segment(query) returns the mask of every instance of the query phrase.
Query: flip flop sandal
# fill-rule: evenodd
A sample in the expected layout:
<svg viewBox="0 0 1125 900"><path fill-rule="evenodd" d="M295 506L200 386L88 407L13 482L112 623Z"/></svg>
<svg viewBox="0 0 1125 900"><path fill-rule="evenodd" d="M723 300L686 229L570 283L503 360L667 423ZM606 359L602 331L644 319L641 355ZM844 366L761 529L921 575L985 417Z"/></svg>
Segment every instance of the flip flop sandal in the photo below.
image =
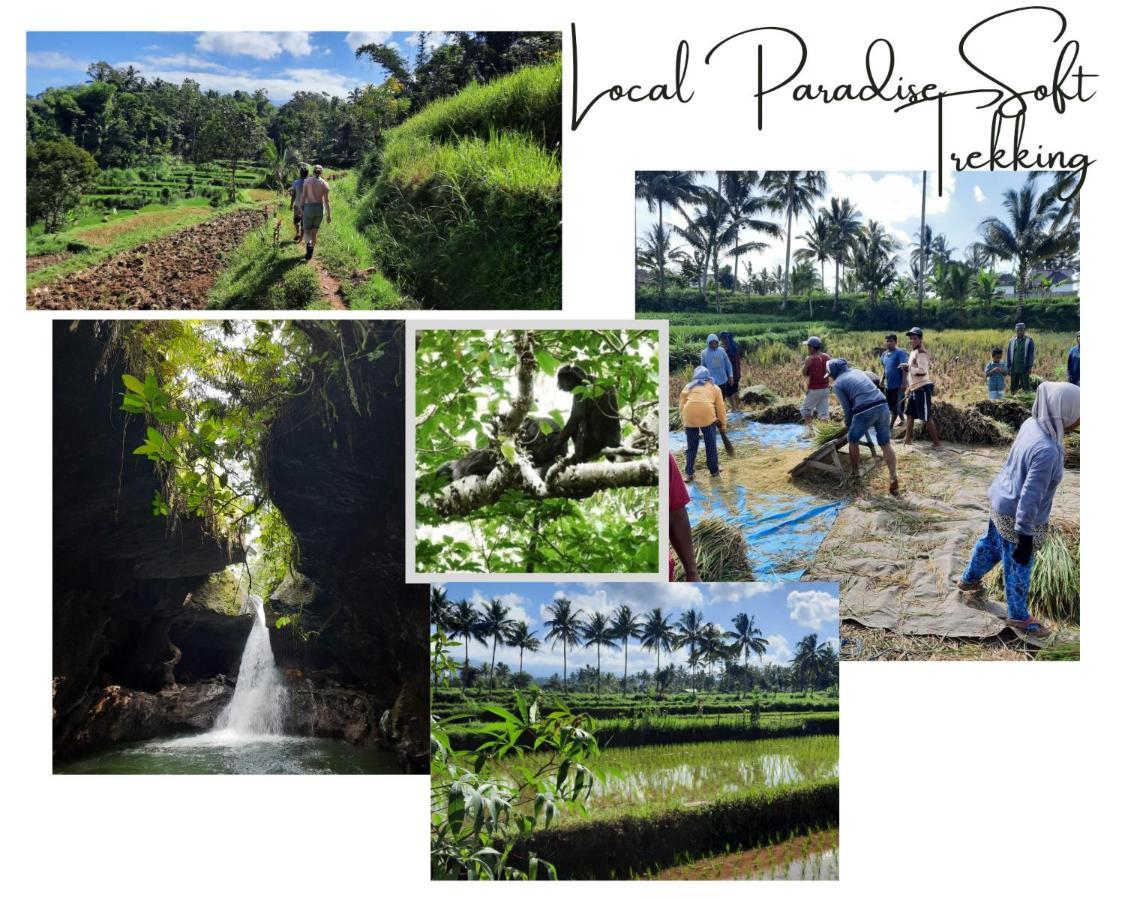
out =
<svg viewBox="0 0 1125 900"><path fill-rule="evenodd" d="M957 584L957 589L964 593L970 593L978 591L983 587L983 581L966 581L962 579L958 579Z"/></svg>
<svg viewBox="0 0 1125 900"><path fill-rule="evenodd" d="M1005 620L1007 625L1019 633L1032 638L1041 639L1048 637L1051 633L1047 627L1030 616L1028 619L1021 620L1009 618Z"/></svg>
<svg viewBox="0 0 1125 900"><path fill-rule="evenodd" d="M899 482L897 478L891 480L889 484L888 490L891 495L897 496L899 489Z"/></svg>

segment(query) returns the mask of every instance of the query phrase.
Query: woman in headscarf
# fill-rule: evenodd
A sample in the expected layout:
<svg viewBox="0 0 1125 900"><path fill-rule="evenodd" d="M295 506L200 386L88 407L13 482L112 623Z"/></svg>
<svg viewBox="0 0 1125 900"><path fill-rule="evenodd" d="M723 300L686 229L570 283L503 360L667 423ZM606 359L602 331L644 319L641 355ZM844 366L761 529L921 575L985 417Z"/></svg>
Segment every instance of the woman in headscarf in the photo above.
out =
<svg viewBox="0 0 1125 900"><path fill-rule="evenodd" d="M693 378L682 389L679 401L681 419L687 440L686 461L686 482L692 482L694 475L694 469L700 437L703 439L708 469L713 476L720 474L715 426L725 431L726 425L726 411L721 392L706 367L702 365L694 369Z"/></svg>
<svg viewBox="0 0 1125 900"><path fill-rule="evenodd" d="M1067 383L1045 382L1039 386L1029 419L1024 422L1013 444L1005 465L989 487L991 517L986 534L978 540L971 559L958 584L960 590L970 592L980 589L984 576L1002 562L1008 626L1027 635L1044 636L1049 630L1028 614L1027 600L1034 555L1045 539L1055 491L1063 476L1065 433L1078 427L1080 415L1080 388Z"/></svg>
<svg viewBox="0 0 1125 900"><path fill-rule="evenodd" d="M720 345L718 334L712 333L708 336L706 347L701 351L700 360L700 365L707 368L712 379L719 388L723 388L733 378L733 369L730 359L725 351Z"/></svg>
<svg viewBox="0 0 1125 900"><path fill-rule="evenodd" d="M733 332L725 331L719 334L721 342L730 362L732 371L731 378L726 384L720 386L721 392L730 404L732 412L738 412L740 400L738 393L741 379L740 358L740 352Z"/></svg>

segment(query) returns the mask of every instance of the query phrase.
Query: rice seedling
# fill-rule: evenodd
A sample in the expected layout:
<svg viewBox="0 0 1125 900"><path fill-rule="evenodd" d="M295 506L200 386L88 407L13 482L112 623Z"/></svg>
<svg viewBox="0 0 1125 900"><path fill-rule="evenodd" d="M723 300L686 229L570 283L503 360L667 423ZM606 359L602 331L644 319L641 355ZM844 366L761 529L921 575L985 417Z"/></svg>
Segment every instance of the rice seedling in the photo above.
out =
<svg viewBox="0 0 1125 900"><path fill-rule="evenodd" d="M682 421L680 411L676 406L669 409L668 418L670 431L678 431L682 429Z"/></svg>
<svg viewBox="0 0 1125 900"><path fill-rule="evenodd" d="M943 440L954 443L999 446L1011 443L1014 435L1006 425L984 415L973 407L959 406L949 402L935 401L933 407L933 415L939 434ZM916 430L919 434L923 433L920 425L916 423Z"/></svg>
<svg viewBox="0 0 1125 900"><path fill-rule="evenodd" d="M843 436L846 432L846 428L837 422L829 421L817 420L812 423L813 433L813 441L815 445L820 446L830 443Z"/></svg>
<svg viewBox="0 0 1125 900"><path fill-rule="evenodd" d="M748 549L744 536L736 524L709 517L702 520L692 527L693 542L700 579L707 582L754 581L752 569L748 559ZM678 574L682 579L682 571L678 569Z"/></svg>
<svg viewBox="0 0 1125 900"><path fill-rule="evenodd" d="M750 420L765 424L800 424L803 420L798 405L791 403L778 403L765 408L748 416Z"/></svg>
<svg viewBox="0 0 1125 900"><path fill-rule="evenodd" d="M747 388L740 394L740 398L743 403L754 405L766 405L774 403L778 400L777 394L766 385L762 384L754 384Z"/></svg>
<svg viewBox="0 0 1125 900"><path fill-rule="evenodd" d="M1061 521L1052 524L1047 540L1034 556L1028 599L1030 613L1056 623L1079 624L1080 558L1079 528L1076 523ZM984 584L988 598L1004 603L1004 587L1002 567L998 566L986 578Z"/></svg>
<svg viewBox="0 0 1125 900"><path fill-rule="evenodd" d="M985 416L1005 424L1014 431L1018 431L1026 419L1030 417L1030 412L1027 406L1015 398L1006 398L1001 400L984 400L973 403L972 407Z"/></svg>

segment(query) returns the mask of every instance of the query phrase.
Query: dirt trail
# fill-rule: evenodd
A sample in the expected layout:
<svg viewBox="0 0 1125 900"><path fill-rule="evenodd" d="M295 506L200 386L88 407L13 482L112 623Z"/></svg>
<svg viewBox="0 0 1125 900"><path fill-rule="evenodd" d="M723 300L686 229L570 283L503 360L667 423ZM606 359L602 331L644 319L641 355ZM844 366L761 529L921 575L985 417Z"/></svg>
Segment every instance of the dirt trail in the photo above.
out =
<svg viewBox="0 0 1125 900"><path fill-rule="evenodd" d="M341 295L341 282L325 270L319 260L314 255L312 262L317 274L323 296L333 310L347 310L348 308Z"/></svg>
<svg viewBox="0 0 1125 900"><path fill-rule="evenodd" d="M28 308L51 309L200 309L206 306L209 292L227 257L251 229L264 223L261 210L241 209L122 252L95 266L72 273L32 290L27 298Z"/></svg>

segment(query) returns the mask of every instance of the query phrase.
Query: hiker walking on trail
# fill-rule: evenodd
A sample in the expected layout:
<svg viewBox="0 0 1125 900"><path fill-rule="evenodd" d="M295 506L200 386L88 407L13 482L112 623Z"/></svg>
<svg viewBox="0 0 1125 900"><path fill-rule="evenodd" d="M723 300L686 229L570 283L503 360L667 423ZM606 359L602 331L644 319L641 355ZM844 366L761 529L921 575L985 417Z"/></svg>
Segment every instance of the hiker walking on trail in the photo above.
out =
<svg viewBox="0 0 1125 900"><path fill-rule="evenodd" d="M897 421L904 421L903 406L903 365L909 362L909 356L906 351L898 347L896 334L890 333L885 336L885 349L881 356L884 373L880 385L884 392L890 412L890 422L892 429Z"/></svg>
<svg viewBox="0 0 1125 900"><path fill-rule="evenodd" d="M732 370L731 378L727 383L720 386L721 392L730 404L731 410L735 412L739 411L740 398L738 393L741 377L740 353L733 332L725 331L719 334L724 349L731 364Z"/></svg>
<svg viewBox="0 0 1125 900"><path fill-rule="evenodd" d="M810 336L804 343L807 348L807 355L802 368L802 374L807 380L807 390L800 410L803 421L807 426L814 417L827 421L829 414L829 404L830 386L827 367L830 357L822 350L823 344L819 337Z"/></svg>
<svg viewBox="0 0 1125 900"><path fill-rule="evenodd" d="M730 358L726 352L719 344L719 336L713 333L708 336L707 345L701 352L700 362L701 366L706 367L714 384L721 389L721 393L725 393L725 389L734 377L734 370Z"/></svg>
<svg viewBox="0 0 1125 900"><path fill-rule="evenodd" d="M1075 335L1075 346L1069 350L1067 364L1067 372L1068 382L1076 386L1080 385L1080 336L1077 332Z"/></svg>
<svg viewBox="0 0 1125 900"><path fill-rule="evenodd" d="M686 482L693 482L695 463L701 436L704 444L707 467L712 476L720 474L717 446L716 427L721 431L726 430L726 411L721 392L706 367L702 365L694 369L693 378L682 389L679 401L681 420L687 440L686 461Z"/></svg>
<svg viewBox="0 0 1125 900"><path fill-rule="evenodd" d="M1064 434L1078 427L1080 414L1080 388L1068 383L1044 382L1037 390L1031 417L1022 424L1003 468L993 481L988 492L991 508L987 533L977 541L972 556L957 585L962 592L975 592L981 588L984 577L998 564L1003 564L1003 579L1009 626L1026 635L1045 636L1049 630L1029 615L1027 600L1035 552L1047 538L1049 518L1056 489L1064 474Z"/></svg>
<svg viewBox="0 0 1125 900"><path fill-rule="evenodd" d="M310 260L313 255L318 232L324 219L330 224L332 220L329 198L330 187L322 176L323 168L320 164L314 166L312 178L306 178L302 186L303 227L306 246L305 260Z"/></svg>
<svg viewBox="0 0 1125 900"><path fill-rule="evenodd" d="M912 348L903 369L908 393L906 408L906 426L904 445L911 445L913 441L915 420L921 421L935 449L941 447L936 426L932 418L932 404L933 384L930 374L930 356L923 343L923 332L919 327L913 327L907 332Z"/></svg>
<svg viewBox="0 0 1125 900"><path fill-rule="evenodd" d="M844 413L844 420L847 430L848 452L854 478L858 478L860 471L860 443L871 429L875 429L876 439L888 467L890 494L897 494L899 486L897 475L897 459L891 444L891 422L887 398L867 372L850 368L848 362L842 358L834 358L827 363L827 372L833 381L834 391Z"/></svg>
<svg viewBox="0 0 1125 900"><path fill-rule="evenodd" d="M1018 390L1030 390L1029 376L1035 361L1035 342L1026 332L1026 327L1024 323L1017 323L1015 327L1015 334L1008 343L1006 361L1011 380L1011 391L1014 395Z"/></svg>
<svg viewBox="0 0 1125 900"><path fill-rule="evenodd" d="M1008 370L1003 361L1003 350L999 347L994 347L991 352L991 360L985 363L984 372L987 382L989 400L1003 400L1005 392L1005 376Z"/></svg>
<svg viewBox="0 0 1125 900"><path fill-rule="evenodd" d="M295 230L294 242L299 244L303 235L303 207L301 203L303 185L308 176L309 171L306 165L299 168L299 177L295 179L288 190L290 197L290 209L293 213L293 222Z"/></svg>

